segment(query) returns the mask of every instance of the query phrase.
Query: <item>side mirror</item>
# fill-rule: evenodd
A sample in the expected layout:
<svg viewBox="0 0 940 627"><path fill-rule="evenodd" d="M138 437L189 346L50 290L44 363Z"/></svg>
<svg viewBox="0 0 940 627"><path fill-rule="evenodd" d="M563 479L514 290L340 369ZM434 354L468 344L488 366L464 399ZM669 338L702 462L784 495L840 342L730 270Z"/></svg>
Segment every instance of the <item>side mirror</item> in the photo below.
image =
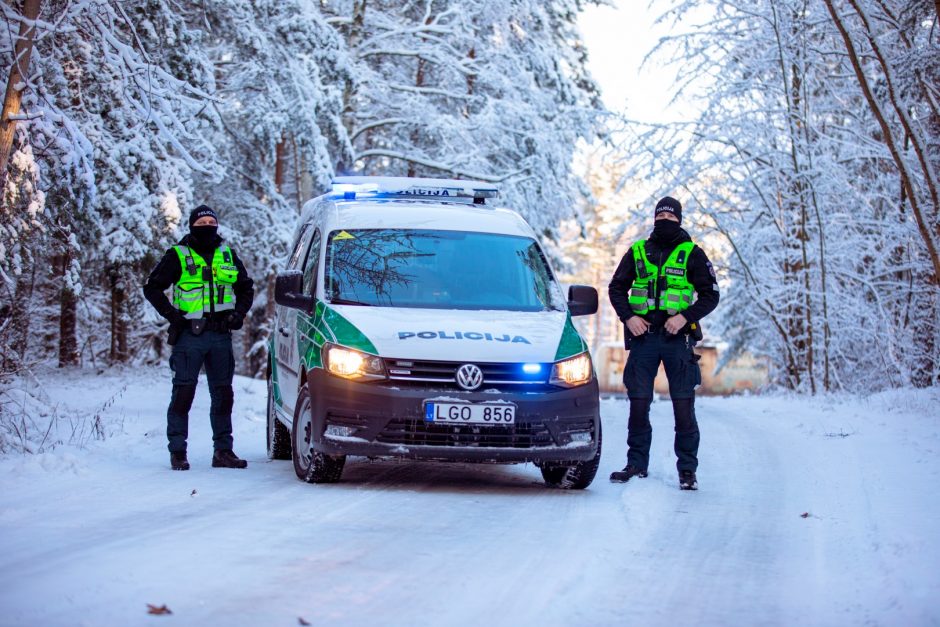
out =
<svg viewBox="0 0 940 627"><path fill-rule="evenodd" d="M595 314L598 309L598 294L596 289L590 286L580 285L573 285L569 287L568 298L568 305L571 316L575 316Z"/></svg>
<svg viewBox="0 0 940 627"><path fill-rule="evenodd" d="M303 272L296 270L290 270L285 272L277 274L275 286L275 302L279 305L304 311L309 313L314 308L315 300L312 296L304 295L302 290L303 276Z"/></svg>

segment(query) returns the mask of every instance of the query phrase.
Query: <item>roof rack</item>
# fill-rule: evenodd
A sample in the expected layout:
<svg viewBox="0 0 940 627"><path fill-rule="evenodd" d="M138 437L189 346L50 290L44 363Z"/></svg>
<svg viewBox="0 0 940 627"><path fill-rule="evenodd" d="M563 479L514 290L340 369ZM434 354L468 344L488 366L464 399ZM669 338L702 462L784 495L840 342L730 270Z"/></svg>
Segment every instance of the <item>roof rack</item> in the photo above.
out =
<svg viewBox="0 0 940 627"><path fill-rule="evenodd" d="M499 189L495 184L478 181L467 180L399 177L343 176L332 179L332 189L330 196L347 200L366 199L414 199L472 203L482 205L489 199L498 197Z"/></svg>

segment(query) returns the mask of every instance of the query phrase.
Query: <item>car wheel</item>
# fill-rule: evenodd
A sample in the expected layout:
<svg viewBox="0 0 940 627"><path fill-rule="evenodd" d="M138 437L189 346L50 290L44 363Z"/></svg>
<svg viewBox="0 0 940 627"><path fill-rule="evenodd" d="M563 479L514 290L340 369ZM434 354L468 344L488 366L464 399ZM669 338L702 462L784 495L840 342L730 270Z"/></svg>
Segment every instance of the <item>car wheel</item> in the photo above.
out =
<svg viewBox="0 0 940 627"><path fill-rule="evenodd" d="M564 489L585 489L591 484L596 475L600 462L602 443L602 431L600 422L598 422L597 443L597 451L592 459L568 465L563 464L541 465L540 469L544 480L547 485Z"/></svg>
<svg viewBox="0 0 940 627"><path fill-rule="evenodd" d="M274 403L273 384L269 377L267 389L268 396L267 401L267 448L268 458L274 460L284 460L291 459L291 435L285 425L277 418Z"/></svg>
<svg viewBox="0 0 940 627"><path fill-rule="evenodd" d="M339 481L346 459L346 455L330 456L313 450L313 419L311 397L305 384L299 395L293 422L292 435L292 456L295 472L300 479L309 483L333 483Z"/></svg>

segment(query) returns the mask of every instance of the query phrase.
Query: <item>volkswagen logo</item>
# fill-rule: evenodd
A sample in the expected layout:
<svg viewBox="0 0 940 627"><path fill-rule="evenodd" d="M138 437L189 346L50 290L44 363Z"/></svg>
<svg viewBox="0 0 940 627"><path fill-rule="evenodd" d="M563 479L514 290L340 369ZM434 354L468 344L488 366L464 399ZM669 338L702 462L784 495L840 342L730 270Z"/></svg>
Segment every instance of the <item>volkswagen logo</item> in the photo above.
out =
<svg viewBox="0 0 940 627"><path fill-rule="evenodd" d="M483 382L483 374L480 368L473 364L464 364L456 371L456 381L460 387L468 391L473 391L480 387Z"/></svg>

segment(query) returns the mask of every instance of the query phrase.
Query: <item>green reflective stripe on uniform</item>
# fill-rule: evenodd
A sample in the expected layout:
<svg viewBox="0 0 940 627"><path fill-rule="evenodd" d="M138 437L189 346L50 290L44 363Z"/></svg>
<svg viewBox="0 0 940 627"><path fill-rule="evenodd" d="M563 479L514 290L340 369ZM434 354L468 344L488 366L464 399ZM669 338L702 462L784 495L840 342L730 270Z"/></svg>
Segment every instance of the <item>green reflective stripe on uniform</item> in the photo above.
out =
<svg viewBox="0 0 940 627"><path fill-rule="evenodd" d="M652 283L658 275L658 270L655 265L651 264L647 258L645 250L645 239L637 242L631 247L636 273L636 278L629 292L628 301L631 308L635 313L642 315L655 308L655 302L653 298L653 289Z"/></svg>
<svg viewBox="0 0 940 627"><path fill-rule="evenodd" d="M690 241L679 244L669 255L662 267L658 267L648 260L645 249L646 240L637 241L631 248L634 261L637 270L637 277L630 289L628 301L632 311L640 316L655 310L664 310L671 316L688 308L693 303L694 287L687 279L687 263L695 245ZM661 284L663 288L657 301L656 290Z"/></svg>
<svg viewBox="0 0 940 627"><path fill-rule="evenodd" d="M670 315L674 315L688 308L692 303L694 288L687 278L687 263L695 244L690 241L679 244L670 254L660 271L660 277L665 278L666 286L660 298L659 309L664 310Z"/></svg>
<svg viewBox="0 0 940 627"><path fill-rule="evenodd" d="M238 277L238 270L234 264L231 249L227 246L221 246L214 251L211 268L211 278L204 278L204 269L209 266L200 255L187 246L177 245L173 247L180 261L181 275L173 289L173 305L189 319L200 319L206 313L212 311L221 312L234 310L236 300L233 287Z"/></svg>
<svg viewBox="0 0 940 627"><path fill-rule="evenodd" d="M587 346L573 324L570 313L566 315L565 325L563 329L555 357L555 361L567 358L581 353L587 350Z"/></svg>

